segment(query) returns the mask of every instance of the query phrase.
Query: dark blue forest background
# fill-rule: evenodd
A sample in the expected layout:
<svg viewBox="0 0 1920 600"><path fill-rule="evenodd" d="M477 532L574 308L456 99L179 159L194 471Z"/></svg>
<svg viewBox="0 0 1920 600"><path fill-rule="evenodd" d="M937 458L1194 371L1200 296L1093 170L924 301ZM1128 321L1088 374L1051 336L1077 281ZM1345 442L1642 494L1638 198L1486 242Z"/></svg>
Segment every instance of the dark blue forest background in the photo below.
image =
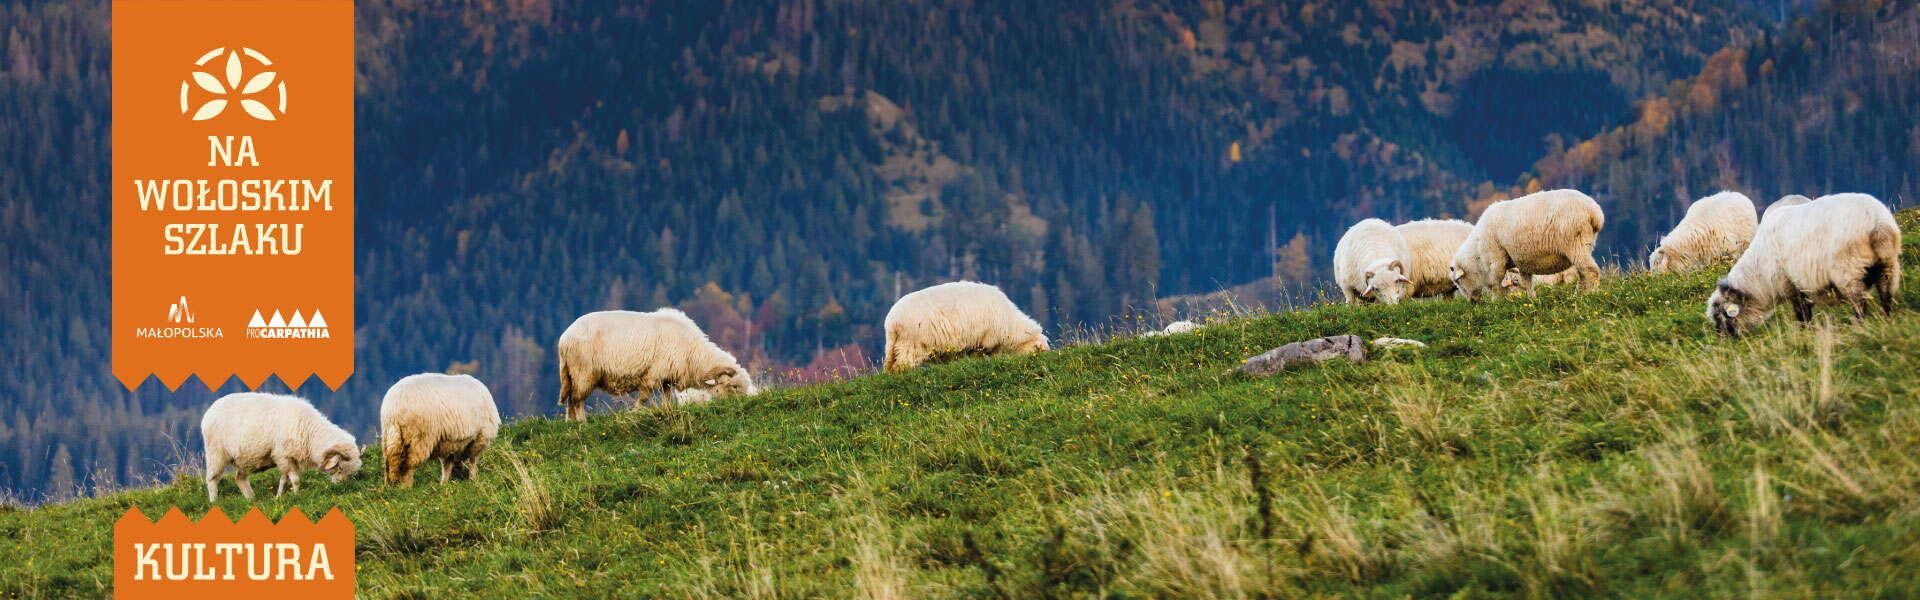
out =
<svg viewBox="0 0 1920 600"><path fill-rule="evenodd" d="M357 4L358 373L337 393L312 384L298 390L352 431L370 437L384 386L410 372L473 371L513 416L553 409L552 341L574 316L594 309L680 306L766 378L805 383L871 367L883 313L900 292L965 277L997 283L1054 332L1174 318L1183 298L1233 288L1261 305L1320 288L1336 236L1356 218L1466 217L1497 198L1545 187L1581 187L1602 201L1610 219L1599 251L1615 262L1633 261L1697 197L1728 187L1765 201L1789 193L1870 192L1892 203L1911 203L1920 151L1920 19L1911 0L1804 4L1771 0L1166 2L1156 0L1006 3L923 1L557 2L514 0L489 4L365 1ZM0 348L0 488L19 502L65 497L164 476L197 451L197 416L214 395L194 384L171 394L152 381L130 394L109 375L109 8L105 2L4 2L0 11Z"/></svg>

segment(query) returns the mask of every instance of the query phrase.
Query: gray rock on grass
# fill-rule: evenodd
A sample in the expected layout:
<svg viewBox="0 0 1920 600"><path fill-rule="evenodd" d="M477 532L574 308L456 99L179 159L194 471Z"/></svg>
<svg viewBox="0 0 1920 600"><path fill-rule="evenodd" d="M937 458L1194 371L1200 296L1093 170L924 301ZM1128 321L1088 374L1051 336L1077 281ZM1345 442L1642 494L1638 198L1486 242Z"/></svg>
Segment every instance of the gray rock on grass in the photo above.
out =
<svg viewBox="0 0 1920 600"><path fill-rule="evenodd" d="M1239 369L1243 373L1254 376L1266 376L1276 374L1296 364L1321 362L1339 357L1344 357L1356 362L1364 362L1366 358L1365 342L1356 335L1341 335L1308 340L1287 344L1260 355L1245 360Z"/></svg>

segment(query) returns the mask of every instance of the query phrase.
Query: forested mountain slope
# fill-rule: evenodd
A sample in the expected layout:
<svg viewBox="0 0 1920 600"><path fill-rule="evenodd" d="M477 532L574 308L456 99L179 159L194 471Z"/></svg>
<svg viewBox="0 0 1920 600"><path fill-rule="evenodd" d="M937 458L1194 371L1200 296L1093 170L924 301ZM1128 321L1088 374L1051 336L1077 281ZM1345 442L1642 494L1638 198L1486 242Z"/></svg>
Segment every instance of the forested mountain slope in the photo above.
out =
<svg viewBox="0 0 1920 600"><path fill-rule="evenodd" d="M354 431L369 434L379 393L401 374L470 369L492 384L507 413L546 411L553 393L550 342L574 315L597 308L679 305L755 367L805 381L865 366L879 342L878 322L896 293L952 277L993 280L1052 329L1145 309L1159 296L1217 289L1274 274L1299 285L1316 282L1336 234L1352 218L1464 214L1473 181L1507 180L1537 157L1624 119L1633 103L1696 73L1714 51L1760 37L1770 21L1742 3L1709 0L1392 3L1108 3L999 6L936 2L798 2L679 3L513 2L466 6L375 2L358 4L359 371L340 394L302 389ZM0 341L19 350L0 359L0 486L33 496L150 474L196 444L190 425L207 392L122 391L107 374L107 4L10 2L0 34L0 241L9 262L0 286Z"/></svg>
<svg viewBox="0 0 1920 600"><path fill-rule="evenodd" d="M1650 243L1682 217L1690 201L1727 188L1745 193L1762 206L1788 194L1819 195L1837 192L1867 192L1895 206L1912 206L1920 197L1920 115L1920 3L1908 1L1837 4L1750 43L1718 51L1698 76L1671 84L1661 96L1640 103L1632 120L1542 158L1510 189L1484 188L1474 207L1535 188L1578 187L1600 198L1609 220L1600 246L1624 253ZM1644 251L1629 258L1643 261Z"/></svg>

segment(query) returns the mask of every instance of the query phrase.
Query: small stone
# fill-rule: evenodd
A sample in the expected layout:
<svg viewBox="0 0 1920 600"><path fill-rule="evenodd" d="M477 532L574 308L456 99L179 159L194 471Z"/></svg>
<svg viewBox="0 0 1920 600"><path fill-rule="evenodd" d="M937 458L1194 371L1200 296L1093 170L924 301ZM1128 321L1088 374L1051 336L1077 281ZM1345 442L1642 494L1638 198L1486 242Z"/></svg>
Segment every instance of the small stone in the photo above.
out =
<svg viewBox="0 0 1920 600"><path fill-rule="evenodd" d="M1416 340L1403 338L1385 337L1381 337L1370 342L1375 348L1380 349L1411 348L1418 349L1427 347L1426 343Z"/></svg>

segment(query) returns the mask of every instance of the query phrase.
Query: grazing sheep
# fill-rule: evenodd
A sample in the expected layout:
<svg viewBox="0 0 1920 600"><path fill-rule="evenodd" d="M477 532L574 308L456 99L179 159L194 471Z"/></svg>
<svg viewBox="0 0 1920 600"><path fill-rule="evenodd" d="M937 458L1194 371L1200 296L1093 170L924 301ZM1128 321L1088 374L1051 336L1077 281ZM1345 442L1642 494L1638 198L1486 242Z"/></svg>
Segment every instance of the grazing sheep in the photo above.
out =
<svg viewBox="0 0 1920 600"><path fill-rule="evenodd" d="M1768 206L1762 214L1760 220L1761 223L1765 223L1768 217L1774 213L1775 209L1803 205L1813 201L1804 195L1792 194L1781 198Z"/></svg>
<svg viewBox="0 0 1920 600"><path fill-rule="evenodd" d="M1874 197L1863 194L1835 194L1798 206L1784 207L1777 211L1779 218L1763 223L1753 242L1718 285L1707 303L1707 317L1720 333L1737 336L1764 322L1781 301L1791 304L1797 321L1810 321L1814 305L1840 298L1852 306L1856 319L1866 317L1868 290L1876 292L1883 312L1892 313L1901 274L1899 258L1901 232L1889 209Z"/></svg>
<svg viewBox="0 0 1920 600"><path fill-rule="evenodd" d="M657 392L670 399L679 390L708 389L720 396L739 394L752 395L758 392L748 372L727 352L712 343L691 319L677 309L663 308L653 312L613 311L594 312L579 317L560 335L557 352L561 385L559 402L566 406L567 420L585 421L585 399L597 389L616 396L639 392L649 396Z"/></svg>
<svg viewBox="0 0 1920 600"><path fill-rule="evenodd" d="M496 405L487 387L473 376L424 373L401 378L386 392L379 410L385 461L385 480L388 485L412 486L414 469L429 459L441 459L441 483L449 481L457 465L469 479L477 475L477 458L497 436L501 421Z"/></svg>
<svg viewBox="0 0 1920 600"><path fill-rule="evenodd" d="M884 321L886 339L883 369L887 372L906 371L932 359L963 354L1030 354L1049 349L1048 341L1039 324L1025 314L997 287L969 280L936 285L907 294L895 302Z"/></svg>
<svg viewBox="0 0 1920 600"><path fill-rule="evenodd" d="M1429 219L1406 223L1396 226L1407 246L1406 275L1411 282L1410 296L1416 298L1437 297L1456 293L1456 288L1449 275L1448 266L1452 257L1471 232L1474 225L1460 220Z"/></svg>
<svg viewBox="0 0 1920 600"><path fill-rule="evenodd" d="M1470 301L1497 292L1507 269L1516 268L1523 274L1534 275L1553 274L1572 268L1577 270L1584 290L1598 286L1599 267L1591 255L1597 236L1604 226L1604 216L1600 207L1590 196L1576 190L1562 189L1541 192L1492 204L1484 212L1472 232L1453 257L1448 271L1456 286ZM1532 281L1523 279L1519 285L1530 292Z"/></svg>
<svg viewBox="0 0 1920 600"><path fill-rule="evenodd" d="M1648 257L1649 270L1654 273L1683 272L1692 270L1713 262L1736 259L1752 240L1758 221L1752 200L1738 192L1724 191L1693 202L1684 217L1659 243Z"/></svg>
<svg viewBox="0 0 1920 600"><path fill-rule="evenodd" d="M1398 304L1407 294L1412 283L1406 275L1405 262L1410 255L1407 242L1394 227L1379 219L1369 218L1354 225L1339 239L1333 258L1335 279L1348 303L1373 303Z"/></svg>
<svg viewBox="0 0 1920 600"><path fill-rule="evenodd" d="M253 473L275 466L281 470L275 496L283 495L290 481L295 494L299 492L301 471L318 468L337 483L356 473L362 466L361 452L352 435L335 425L304 399L284 395L248 392L229 394L218 399L206 410L201 422L206 468L204 476L210 503L217 500L218 479L230 464L236 468L235 481L243 496L249 500L255 497L247 478Z"/></svg>

